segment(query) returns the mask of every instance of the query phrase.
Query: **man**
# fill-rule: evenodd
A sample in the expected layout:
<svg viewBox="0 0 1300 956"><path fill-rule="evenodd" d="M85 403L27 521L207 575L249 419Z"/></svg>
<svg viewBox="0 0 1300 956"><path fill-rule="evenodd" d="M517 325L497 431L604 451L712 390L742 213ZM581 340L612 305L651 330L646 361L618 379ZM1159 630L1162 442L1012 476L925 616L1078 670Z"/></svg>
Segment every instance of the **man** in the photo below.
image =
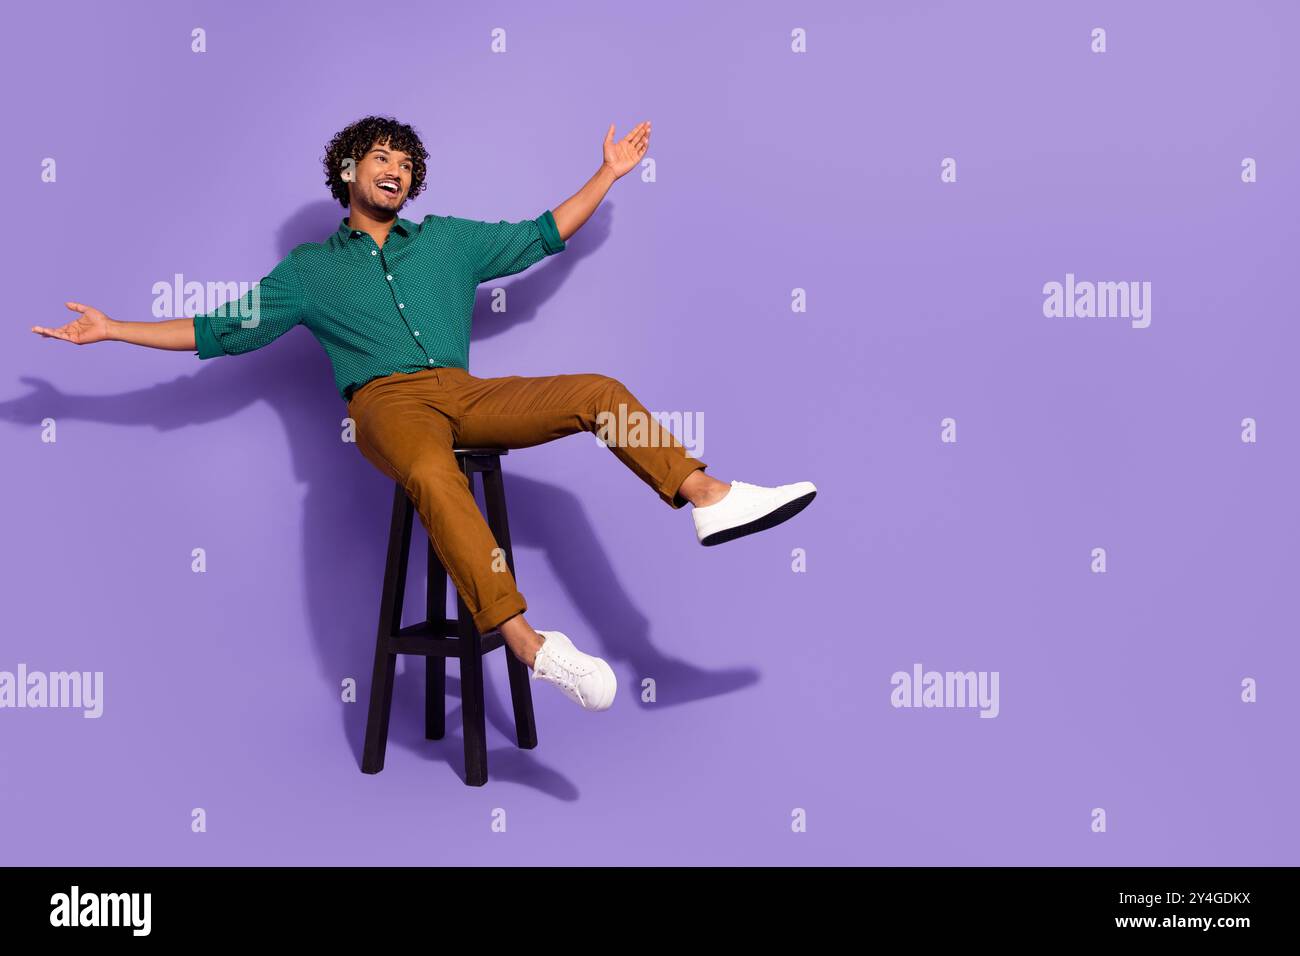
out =
<svg viewBox="0 0 1300 956"><path fill-rule="evenodd" d="M586 710L605 710L613 702L617 679L605 660L582 652L561 631L534 631L522 614L528 609L452 454L455 447L527 447L585 430L599 434L617 457L675 510L690 502L698 541L710 546L780 524L807 506L817 491L810 481L771 488L716 479L617 379L598 374L481 378L468 374L468 352L475 291L480 283L517 273L566 248L567 240L587 221L614 182L635 167L647 150L652 124L643 121L618 142L608 127L600 169L572 197L533 220L489 222L429 214L418 222L397 216L403 205L424 190L427 154L415 130L390 118L368 116L335 135L324 156L327 185L348 214L325 242L299 244L245 296L206 315L156 322L117 321L82 303L64 303L79 316L60 328L33 327L34 333L83 345L108 340L173 350L195 350L200 360L259 349L301 322L318 339L330 358L337 387L354 423L358 449L378 470L404 485L435 548L481 633L499 631L512 654ZM626 425L628 421L648 423L653 435Z"/></svg>

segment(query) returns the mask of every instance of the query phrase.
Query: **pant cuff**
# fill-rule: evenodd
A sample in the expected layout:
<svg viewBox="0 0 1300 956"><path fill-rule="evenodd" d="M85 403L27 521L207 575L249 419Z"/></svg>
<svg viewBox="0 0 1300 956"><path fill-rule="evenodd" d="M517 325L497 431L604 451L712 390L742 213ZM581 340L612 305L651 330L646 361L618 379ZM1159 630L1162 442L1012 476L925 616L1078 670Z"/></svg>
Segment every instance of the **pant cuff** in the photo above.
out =
<svg viewBox="0 0 1300 956"><path fill-rule="evenodd" d="M659 489L660 496L671 508L678 509L684 507L688 502L676 494L681 485L688 476L695 471L707 468L705 463L688 455L679 463L672 468Z"/></svg>
<svg viewBox="0 0 1300 956"><path fill-rule="evenodd" d="M474 625L481 635L497 629L503 623L515 615L523 613L528 609L523 596L516 591L500 598L473 615Z"/></svg>

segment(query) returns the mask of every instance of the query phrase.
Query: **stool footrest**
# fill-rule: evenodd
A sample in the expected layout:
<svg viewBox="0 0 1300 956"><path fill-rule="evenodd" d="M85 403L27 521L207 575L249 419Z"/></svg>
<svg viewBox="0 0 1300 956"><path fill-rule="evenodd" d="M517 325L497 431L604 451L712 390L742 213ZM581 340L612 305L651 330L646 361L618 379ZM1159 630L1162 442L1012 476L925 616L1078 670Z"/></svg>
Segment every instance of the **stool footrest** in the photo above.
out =
<svg viewBox="0 0 1300 956"><path fill-rule="evenodd" d="M386 641L388 653L443 657L462 657L462 639L457 636L455 621L443 622L424 622L403 627L397 633L389 634ZM504 639L498 630L480 637L481 654L486 654L504 645Z"/></svg>

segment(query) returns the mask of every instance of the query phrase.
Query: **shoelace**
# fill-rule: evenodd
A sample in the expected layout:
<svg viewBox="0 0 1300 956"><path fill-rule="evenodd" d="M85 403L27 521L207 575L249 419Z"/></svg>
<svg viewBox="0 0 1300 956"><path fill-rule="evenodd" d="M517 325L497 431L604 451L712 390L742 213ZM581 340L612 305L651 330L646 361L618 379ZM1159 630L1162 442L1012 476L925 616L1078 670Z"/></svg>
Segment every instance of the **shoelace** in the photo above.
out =
<svg viewBox="0 0 1300 956"><path fill-rule="evenodd" d="M584 708L586 703L578 686L578 681L587 671L579 671L574 665L569 663L560 655L547 652L545 666L542 672L547 677L554 677L559 684L574 693Z"/></svg>

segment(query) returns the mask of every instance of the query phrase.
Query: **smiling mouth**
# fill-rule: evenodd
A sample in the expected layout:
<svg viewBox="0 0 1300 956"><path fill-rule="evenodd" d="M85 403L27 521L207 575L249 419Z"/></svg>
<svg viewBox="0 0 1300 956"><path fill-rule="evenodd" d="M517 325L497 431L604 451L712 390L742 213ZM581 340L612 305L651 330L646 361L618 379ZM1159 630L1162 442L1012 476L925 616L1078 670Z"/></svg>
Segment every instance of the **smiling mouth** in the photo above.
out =
<svg viewBox="0 0 1300 956"><path fill-rule="evenodd" d="M400 192L400 188L398 184L392 181L382 181L376 185L379 189L395 196Z"/></svg>

